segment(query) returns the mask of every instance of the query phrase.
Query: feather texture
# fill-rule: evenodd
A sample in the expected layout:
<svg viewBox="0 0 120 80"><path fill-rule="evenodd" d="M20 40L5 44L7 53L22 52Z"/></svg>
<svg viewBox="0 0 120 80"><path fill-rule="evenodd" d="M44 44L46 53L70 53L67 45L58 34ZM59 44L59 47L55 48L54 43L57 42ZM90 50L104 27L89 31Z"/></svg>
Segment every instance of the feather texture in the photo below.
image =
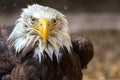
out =
<svg viewBox="0 0 120 80"><path fill-rule="evenodd" d="M2 39L6 36L0 36L0 37L3 42L4 43L1 43L3 46L0 45L0 80L49 80L82 80L82 70L80 69L88 67L87 66L87 65L92 58L93 56L93 45L91 41L88 38L76 36L74 37L72 37L72 43L73 49L71 54L67 52L69 51L64 47L59 50L61 55L58 56L58 62L57 61L56 62L57 58L55 58L53 47L52 45L47 45L44 54L44 59L42 54L39 55L40 58L39 60L35 58L35 54L37 58L38 56L38 54L36 54L34 53L35 49L38 53L40 51L31 47L33 47L33 45L31 44L23 49L19 55L19 57L17 53L17 56L13 54L8 53L8 51L5 39ZM12 26L8 26L5 30L7 32L11 32L9 28L13 27ZM35 39L39 39L39 36L35 36ZM51 52L54 54L49 54L48 56L47 52ZM0 30L2 30L1 28L0 26ZM62 40L61 38L58 40ZM57 40L59 38L58 36ZM8 33L7 35L9 35ZM36 46L35 44L34 46ZM58 55L57 53L56 55ZM27 53L29 54L26 54ZM42 63L39 63L40 62ZM59 62L59 65L58 63Z"/></svg>
<svg viewBox="0 0 120 80"><path fill-rule="evenodd" d="M35 4L31 6L28 6L28 8L24 8L22 13L21 14L20 18L16 21L16 24L14 29L10 35L8 39L8 41L13 41L13 42L9 44L12 45L15 50L15 53L19 53L20 54L22 52L23 48L27 47L27 46L31 45L35 48L34 51L34 57L38 57L39 59L39 61L41 61L41 57L44 55L44 51L48 54L51 60L52 60L53 57L52 56L54 52L57 59L58 60L59 60L58 58L63 54L60 54L59 49L64 46L65 46L70 53L70 50L71 52L70 47L72 47L71 43L71 39L69 33L68 23L63 14L56 10L48 7L44 7L37 4ZM51 35L49 35L48 39L47 44L44 44L42 39L41 36L36 34L34 30L32 30L32 24L30 20L31 16L33 16L38 19L46 18L50 20L54 19L55 17L57 21L55 28L55 32L54 30Z"/></svg>

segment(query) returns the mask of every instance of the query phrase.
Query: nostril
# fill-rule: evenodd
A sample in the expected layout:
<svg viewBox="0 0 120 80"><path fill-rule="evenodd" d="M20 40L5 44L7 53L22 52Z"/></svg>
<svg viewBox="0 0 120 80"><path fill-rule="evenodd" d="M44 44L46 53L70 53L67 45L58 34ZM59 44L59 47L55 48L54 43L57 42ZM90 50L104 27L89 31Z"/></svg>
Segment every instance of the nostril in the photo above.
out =
<svg viewBox="0 0 120 80"><path fill-rule="evenodd" d="M42 24L39 25L42 26Z"/></svg>
<svg viewBox="0 0 120 80"><path fill-rule="evenodd" d="M48 26L50 26L49 23Z"/></svg>

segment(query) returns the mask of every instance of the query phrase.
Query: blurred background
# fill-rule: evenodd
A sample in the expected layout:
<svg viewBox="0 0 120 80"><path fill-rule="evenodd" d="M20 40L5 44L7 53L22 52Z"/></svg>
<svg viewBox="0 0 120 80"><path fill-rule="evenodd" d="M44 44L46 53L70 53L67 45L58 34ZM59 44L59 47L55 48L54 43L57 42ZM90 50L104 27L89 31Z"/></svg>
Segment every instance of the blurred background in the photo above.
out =
<svg viewBox="0 0 120 80"><path fill-rule="evenodd" d="M85 70L83 70L83 74L84 74L83 78L85 78L82 80L119 80L120 78L120 0L0 0L0 29L0 36L4 36L4 40L3 38L0 38L0 46L2 46L7 43L5 42L4 42L7 38L8 37L7 35L11 32L7 32L6 29L8 29L12 30L8 27L4 27L4 25L14 25L14 24L17 18L18 19L21 12L22 11L21 8L24 8L28 6L26 5L30 5L34 3L35 3L51 7L56 9L60 11L64 14L65 14L67 19L68 19L71 30L72 35L84 36L90 38L93 43L94 47L95 54L93 59L88 66L89 67Z"/></svg>

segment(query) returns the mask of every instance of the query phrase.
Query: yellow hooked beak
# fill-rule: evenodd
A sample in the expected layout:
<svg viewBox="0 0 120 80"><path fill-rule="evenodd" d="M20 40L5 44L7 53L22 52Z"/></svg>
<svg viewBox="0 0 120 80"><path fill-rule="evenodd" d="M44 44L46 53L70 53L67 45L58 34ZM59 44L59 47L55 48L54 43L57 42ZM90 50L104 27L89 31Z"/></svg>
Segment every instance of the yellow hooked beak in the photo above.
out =
<svg viewBox="0 0 120 80"><path fill-rule="evenodd" d="M38 26L34 26L33 28L36 32L38 34L43 38L43 42L46 43L49 35L51 23L50 21L46 19L42 19L41 21L40 19Z"/></svg>

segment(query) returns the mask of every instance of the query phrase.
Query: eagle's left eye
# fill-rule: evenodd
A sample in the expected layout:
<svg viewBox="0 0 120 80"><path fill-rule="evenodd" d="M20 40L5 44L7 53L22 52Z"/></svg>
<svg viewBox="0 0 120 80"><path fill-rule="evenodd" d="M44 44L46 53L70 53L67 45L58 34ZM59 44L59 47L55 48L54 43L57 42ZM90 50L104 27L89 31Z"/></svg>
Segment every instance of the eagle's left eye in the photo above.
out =
<svg viewBox="0 0 120 80"><path fill-rule="evenodd" d="M57 21L58 20L54 19L51 21L53 22L53 26L56 26L57 22Z"/></svg>
<svg viewBox="0 0 120 80"><path fill-rule="evenodd" d="M57 22L56 19L53 19L53 22L56 23Z"/></svg>

